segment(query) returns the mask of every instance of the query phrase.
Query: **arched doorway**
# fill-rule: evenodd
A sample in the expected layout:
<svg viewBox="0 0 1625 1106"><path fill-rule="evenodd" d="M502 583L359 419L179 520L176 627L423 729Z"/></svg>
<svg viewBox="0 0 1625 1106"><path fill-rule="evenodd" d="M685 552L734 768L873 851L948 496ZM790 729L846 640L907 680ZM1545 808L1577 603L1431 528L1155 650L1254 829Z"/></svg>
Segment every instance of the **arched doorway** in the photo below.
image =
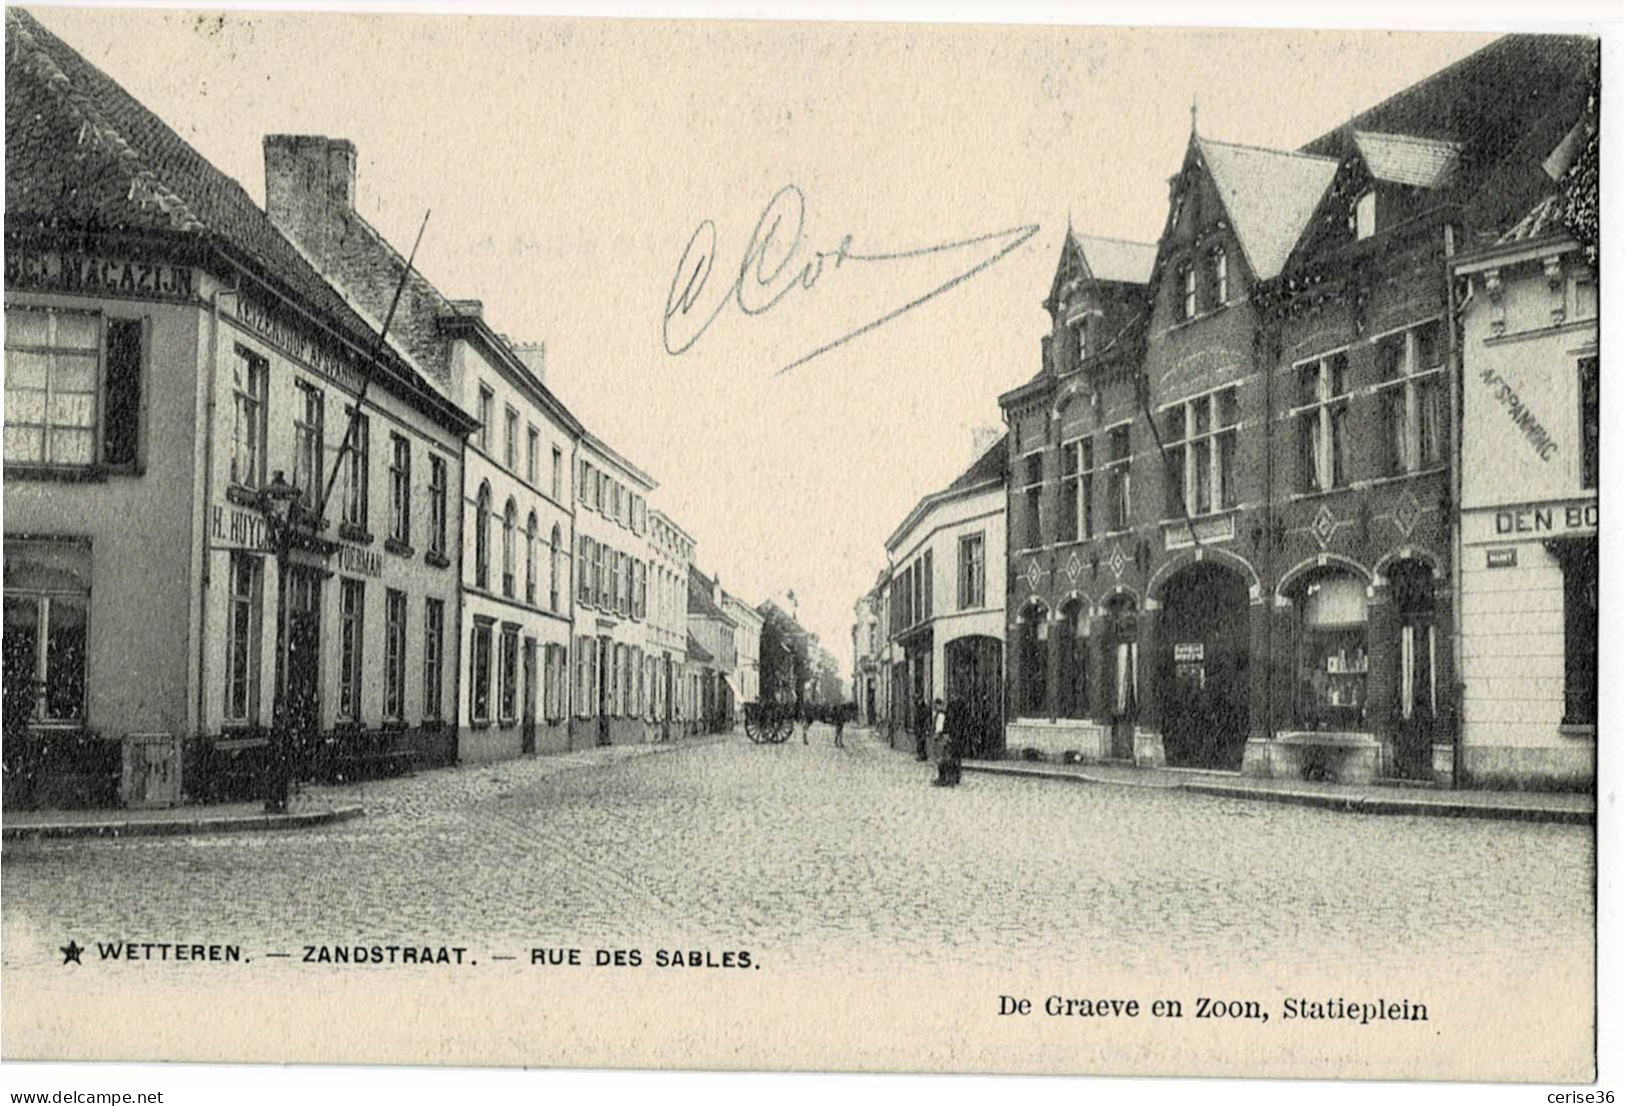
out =
<svg viewBox="0 0 1625 1106"><path fill-rule="evenodd" d="M1408 558L1394 563L1387 573L1398 626L1397 685L1398 717L1394 743L1394 770L1402 777L1428 779L1432 777L1432 753L1438 697L1436 670L1438 647L1434 602L1434 579L1430 565Z"/></svg>
<svg viewBox="0 0 1625 1106"><path fill-rule="evenodd" d="M1003 661L1002 643L991 636L974 635L948 641L945 647L945 697L950 710L957 709L965 727L965 755L975 758L988 756L998 751L1002 737L1001 677Z"/></svg>
<svg viewBox="0 0 1625 1106"><path fill-rule="evenodd" d="M1131 761L1134 757L1134 727L1138 712L1139 693L1138 662L1138 613L1136 600L1132 595L1119 593L1103 601L1104 632L1101 649L1103 707L1106 720L1110 727L1110 756L1114 759Z"/></svg>
<svg viewBox="0 0 1625 1106"><path fill-rule="evenodd" d="M1157 685L1161 692L1164 751L1169 766L1240 770L1250 721L1248 670L1248 590L1244 578L1234 570L1210 561L1192 564L1172 577L1164 588L1162 613L1158 625Z"/></svg>
<svg viewBox="0 0 1625 1106"><path fill-rule="evenodd" d="M1048 668L1047 641L1049 610L1040 602L1033 600L1024 607L1019 620L1017 643L1019 663L1019 681L1016 689L1017 711L1020 716L1032 718L1048 715L1047 692Z"/></svg>

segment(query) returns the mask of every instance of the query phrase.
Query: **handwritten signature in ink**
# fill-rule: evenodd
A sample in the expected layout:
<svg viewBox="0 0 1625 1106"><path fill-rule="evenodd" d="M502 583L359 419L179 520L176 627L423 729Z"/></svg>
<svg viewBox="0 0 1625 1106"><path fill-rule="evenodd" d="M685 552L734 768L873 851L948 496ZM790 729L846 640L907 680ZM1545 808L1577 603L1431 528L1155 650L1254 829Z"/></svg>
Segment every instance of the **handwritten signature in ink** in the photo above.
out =
<svg viewBox="0 0 1625 1106"><path fill-rule="evenodd" d="M1028 241L1040 228L1036 223L935 245L892 252L857 252L850 234L843 236L832 250L804 251L806 200L800 188L791 183L781 188L762 211L729 289L705 315L696 311L717 260L717 227L711 219L702 220L688 240L669 288L662 329L667 354L681 355L694 346L731 302L748 318L766 314L798 288L810 292L826 273L847 265L893 262L996 244L998 250L921 295L796 358L775 373L780 375L883 325L938 296L993 265Z"/></svg>

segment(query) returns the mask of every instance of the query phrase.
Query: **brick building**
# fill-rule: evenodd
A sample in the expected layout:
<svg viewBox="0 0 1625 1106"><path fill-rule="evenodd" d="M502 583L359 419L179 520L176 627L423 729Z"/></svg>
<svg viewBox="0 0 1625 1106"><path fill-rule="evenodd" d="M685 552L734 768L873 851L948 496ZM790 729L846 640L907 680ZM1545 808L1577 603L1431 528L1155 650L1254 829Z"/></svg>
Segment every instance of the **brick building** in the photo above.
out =
<svg viewBox="0 0 1625 1106"><path fill-rule="evenodd" d="M1457 736L1454 415L1459 379L1448 261L1466 236L1533 202L1539 162L1573 123L1593 42L1577 38L1508 36L1293 152L1219 143L1193 132L1170 188L1170 212L1154 254L1069 233L1046 306L1053 322L1039 375L1001 399L1010 428L1010 745L1065 745L1090 758L1344 779L1451 776Z"/></svg>

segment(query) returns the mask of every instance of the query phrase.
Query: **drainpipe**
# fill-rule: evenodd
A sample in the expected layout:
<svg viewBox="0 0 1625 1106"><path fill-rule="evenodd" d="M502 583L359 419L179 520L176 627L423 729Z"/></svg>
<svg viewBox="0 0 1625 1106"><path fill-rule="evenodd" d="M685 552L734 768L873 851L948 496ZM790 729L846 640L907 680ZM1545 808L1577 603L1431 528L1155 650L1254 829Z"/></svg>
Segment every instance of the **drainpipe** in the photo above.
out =
<svg viewBox="0 0 1625 1106"><path fill-rule="evenodd" d="M220 334L220 290L216 288L210 295L210 329L208 367L206 374L204 412L200 430L202 437L202 500L203 520L201 550L199 611L197 624L198 680L196 699L195 736L203 737L206 731L207 665L208 648L207 639L208 598L211 581L210 535L212 522L212 465Z"/></svg>
<svg viewBox="0 0 1625 1106"><path fill-rule="evenodd" d="M1464 781L1462 733L1463 696L1462 649L1462 512L1461 508L1462 466L1463 368L1461 362L1464 352L1457 338L1459 305L1455 302L1453 260L1456 252L1454 228L1447 220L1443 229L1447 339L1447 368L1451 415L1450 474L1451 591L1452 671L1450 698L1453 719L1451 788L1460 788Z"/></svg>

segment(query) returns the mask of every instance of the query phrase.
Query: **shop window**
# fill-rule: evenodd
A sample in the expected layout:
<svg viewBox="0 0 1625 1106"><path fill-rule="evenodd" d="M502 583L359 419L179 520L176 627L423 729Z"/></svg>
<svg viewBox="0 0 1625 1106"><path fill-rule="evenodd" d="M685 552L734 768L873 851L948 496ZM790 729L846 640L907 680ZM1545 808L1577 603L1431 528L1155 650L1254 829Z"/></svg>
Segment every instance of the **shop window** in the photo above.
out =
<svg viewBox="0 0 1625 1106"><path fill-rule="evenodd" d="M387 721L399 722L404 720L405 710L407 598L404 593L390 588L386 593L385 628L385 660L383 718Z"/></svg>
<svg viewBox="0 0 1625 1106"><path fill-rule="evenodd" d="M91 561L88 547L70 543L6 542L4 565L4 689L8 727L17 718L32 724L82 724L86 717L88 621Z"/></svg>
<svg viewBox="0 0 1625 1106"><path fill-rule="evenodd" d="M1131 428L1129 424L1123 424L1108 431L1108 453L1105 471L1107 497L1106 508L1107 515L1106 526L1108 532L1117 532L1129 529L1131 505Z"/></svg>
<svg viewBox="0 0 1625 1106"><path fill-rule="evenodd" d="M1360 578L1347 572L1331 571L1311 576L1294 596L1296 623L1296 687L1294 716L1298 725L1306 729L1343 730L1363 728L1369 665L1366 585Z"/></svg>
<svg viewBox="0 0 1625 1106"><path fill-rule="evenodd" d="M1058 713L1060 717L1073 719L1086 718L1089 704L1088 691L1088 665L1089 661L1087 612L1083 603L1074 599L1062 608L1062 620L1056 629L1059 634L1059 694Z"/></svg>
<svg viewBox="0 0 1625 1106"><path fill-rule="evenodd" d="M266 403L269 371L266 359L238 346L233 364L233 422L229 478L232 483L251 489L257 488L264 482L264 450Z"/></svg>
<svg viewBox="0 0 1625 1106"><path fill-rule="evenodd" d="M1298 426L1299 489L1306 492L1320 492L1346 486L1348 482L1347 449L1347 419L1349 400L1347 353L1337 353L1298 366L1297 408L1294 412Z"/></svg>
<svg viewBox="0 0 1625 1106"><path fill-rule="evenodd" d="M337 716L342 721L359 722L361 718L361 691L363 684L363 670L365 585L362 580L344 579L341 586L339 692Z"/></svg>
<svg viewBox="0 0 1625 1106"><path fill-rule="evenodd" d="M519 628L516 624L506 623L502 627L499 678L499 700L500 720L507 725L513 724L517 717L517 699Z"/></svg>
<svg viewBox="0 0 1625 1106"><path fill-rule="evenodd" d="M248 725L258 718L262 559L255 555L235 551L230 557L226 665L226 694L223 717L227 724Z"/></svg>
<svg viewBox="0 0 1625 1106"><path fill-rule="evenodd" d="M1595 489L1598 485L1599 441L1599 390L1598 373L1599 359L1593 356L1580 359L1578 368L1579 382L1581 443L1580 460L1580 479L1582 488Z"/></svg>
<svg viewBox="0 0 1625 1106"><path fill-rule="evenodd" d="M477 617L471 633L470 658L470 719L477 725L489 724L491 716L492 637L493 627L490 620Z"/></svg>
<svg viewBox="0 0 1625 1106"><path fill-rule="evenodd" d="M142 385L142 322L138 319L106 318L94 312L8 306L5 313L5 399L4 462L11 464L72 468L131 465L137 462Z"/></svg>
<svg viewBox="0 0 1625 1106"><path fill-rule="evenodd" d="M423 663L423 717L425 721L438 721L441 717L444 619L444 600L430 598L425 600Z"/></svg>
<svg viewBox="0 0 1625 1106"><path fill-rule="evenodd" d="M959 543L959 583L958 608L962 610L982 607L985 601L985 535L981 533L961 536Z"/></svg>

